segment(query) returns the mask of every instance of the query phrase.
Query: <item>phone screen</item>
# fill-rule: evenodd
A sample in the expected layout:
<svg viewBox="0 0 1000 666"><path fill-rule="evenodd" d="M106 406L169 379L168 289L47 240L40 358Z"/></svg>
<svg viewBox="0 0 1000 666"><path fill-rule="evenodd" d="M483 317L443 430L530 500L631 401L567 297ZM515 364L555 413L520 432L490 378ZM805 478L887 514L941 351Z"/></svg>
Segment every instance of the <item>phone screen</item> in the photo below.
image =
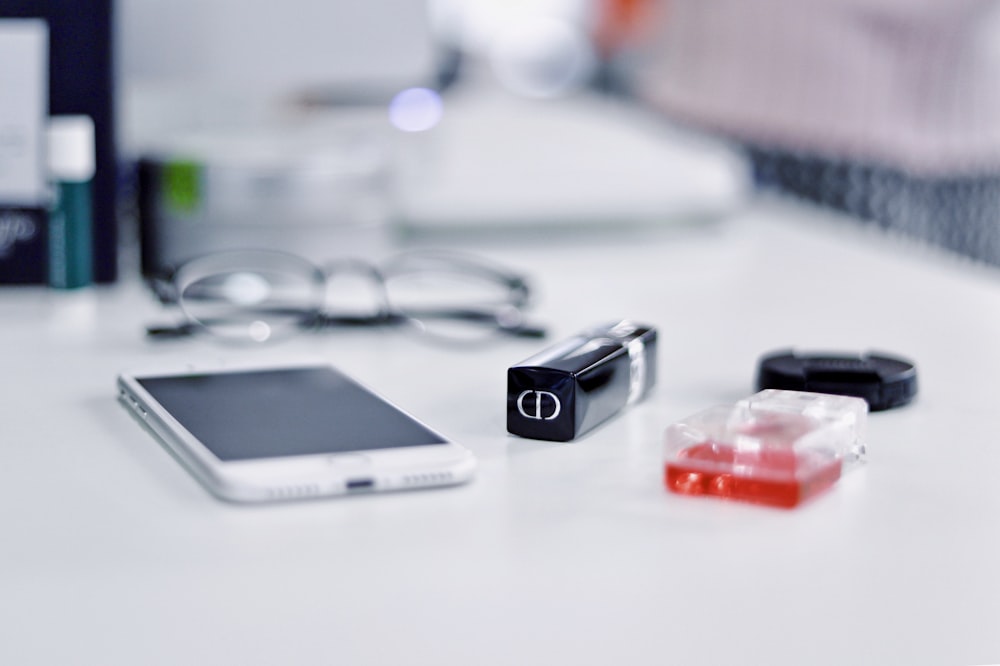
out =
<svg viewBox="0 0 1000 666"><path fill-rule="evenodd" d="M329 366L323 366L136 378L138 383L176 419L222 461L360 451L448 443L444 439L395 407Z"/></svg>

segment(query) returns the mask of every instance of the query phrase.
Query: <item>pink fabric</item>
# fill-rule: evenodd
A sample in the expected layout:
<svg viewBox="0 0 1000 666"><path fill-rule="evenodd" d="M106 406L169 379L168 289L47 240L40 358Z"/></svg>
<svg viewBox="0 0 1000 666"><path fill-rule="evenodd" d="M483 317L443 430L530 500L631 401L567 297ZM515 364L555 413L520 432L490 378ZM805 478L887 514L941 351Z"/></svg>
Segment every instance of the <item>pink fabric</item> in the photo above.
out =
<svg viewBox="0 0 1000 666"><path fill-rule="evenodd" d="M638 74L640 94L669 113L763 146L881 162L922 173L962 173L1000 168L1000 4L994 0L669 0L644 52Z"/></svg>

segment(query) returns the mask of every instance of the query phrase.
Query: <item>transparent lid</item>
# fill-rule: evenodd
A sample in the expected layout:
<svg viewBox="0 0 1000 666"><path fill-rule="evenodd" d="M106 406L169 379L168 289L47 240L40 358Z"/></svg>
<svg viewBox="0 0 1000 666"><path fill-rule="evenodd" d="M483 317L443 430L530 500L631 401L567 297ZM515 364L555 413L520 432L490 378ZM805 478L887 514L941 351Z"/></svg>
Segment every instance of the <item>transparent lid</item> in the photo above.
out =
<svg viewBox="0 0 1000 666"><path fill-rule="evenodd" d="M667 486L671 491L688 494L706 494L753 502L791 506L832 484L846 471L864 460L868 404L861 398L770 389L762 391L732 405L713 407L669 426L665 436Z"/></svg>

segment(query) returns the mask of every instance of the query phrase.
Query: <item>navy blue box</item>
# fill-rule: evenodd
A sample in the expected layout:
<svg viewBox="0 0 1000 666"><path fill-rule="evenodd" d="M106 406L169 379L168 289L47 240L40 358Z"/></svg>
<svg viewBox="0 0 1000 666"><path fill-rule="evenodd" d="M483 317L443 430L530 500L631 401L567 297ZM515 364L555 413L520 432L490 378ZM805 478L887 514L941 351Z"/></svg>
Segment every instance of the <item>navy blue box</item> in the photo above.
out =
<svg viewBox="0 0 1000 666"><path fill-rule="evenodd" d="M113 0L1 0L0 18L43 18L49 23L49 115L81 114L91 116L95 125L96 173L92 184L93 202L93 273L96 283L110 283L117 279L118 229L117 201L118 183L114 104L113 29ZM46 283L48 278L47 257L47 235L44 223L36 235L14 244L0 261L0 283Z"/></svg>
<svg viewBox="0 0 1000 666"><path fill-rule="evenodd" d="M32 284L45 281L47 262L47 232L48 214L45 209L28 207L5 207L0 204L0 284Z"/></svg>

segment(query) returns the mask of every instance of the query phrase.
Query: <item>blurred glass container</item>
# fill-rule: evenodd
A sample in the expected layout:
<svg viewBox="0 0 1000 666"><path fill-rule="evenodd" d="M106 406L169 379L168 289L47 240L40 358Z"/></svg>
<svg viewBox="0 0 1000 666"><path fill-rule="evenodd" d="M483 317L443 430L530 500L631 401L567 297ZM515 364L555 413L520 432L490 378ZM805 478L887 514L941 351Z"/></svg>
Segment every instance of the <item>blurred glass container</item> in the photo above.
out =
<svg viewBox="0 0 1000 666"><path fill-rule="evenodd" d="M389 137L383 127L300 119L296 122L251 124L174 133L143 151L138 163L138 210L142 273L147 276L164 272L198 255L225 250L267 249L291 252L317 262L348 256L371 257L381 253L388 241L392 168Z"/></svg>

